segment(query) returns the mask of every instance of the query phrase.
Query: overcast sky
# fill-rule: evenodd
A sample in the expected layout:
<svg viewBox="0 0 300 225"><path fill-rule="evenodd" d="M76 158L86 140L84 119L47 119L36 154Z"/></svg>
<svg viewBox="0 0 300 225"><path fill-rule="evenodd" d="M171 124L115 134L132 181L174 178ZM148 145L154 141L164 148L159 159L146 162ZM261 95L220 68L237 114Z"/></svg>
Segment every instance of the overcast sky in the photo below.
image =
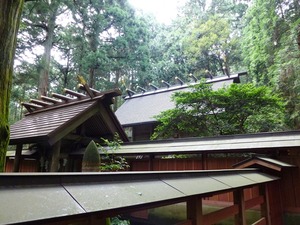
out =
<svg viewBox="0 0 300 225"><path fill-rule="evenodd" d="M142 11L148 14L153 14L159 22L169 24L172 20L176 18L177 14L177 8L183 5L186 0L128 0L131 5L137 9Z"/></svg>

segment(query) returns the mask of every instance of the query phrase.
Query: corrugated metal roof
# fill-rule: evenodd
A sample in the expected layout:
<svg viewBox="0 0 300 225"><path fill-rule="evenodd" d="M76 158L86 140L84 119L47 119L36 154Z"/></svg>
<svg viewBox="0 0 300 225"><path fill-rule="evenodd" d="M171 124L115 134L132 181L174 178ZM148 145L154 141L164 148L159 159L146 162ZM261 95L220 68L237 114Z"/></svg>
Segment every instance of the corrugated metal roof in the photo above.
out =
<svg viewBox="0 0 300 225"><path fill-rule="evenodd" d="M157 120L153 117L159 114L163 111L175 108L175 105L171 98L174 93L180 91L190 91L190 85L194 85L195 83L188 85L175 86L169 88L165 88L134 95L130 97L126 97L124 102L116 112L116 115L120 122L123 126L127 126L135 124L154 122ZM207 83L211 83L213 90L216 90L223 87L233 83L239 76L239 74L235 74L227 77L216 78L212 80L207 80Z"/></svg>
<svg viewBox="0 0 300 225"><path fill-rule="evenodd" d="M179 172L143 172L129 173L125 172L119 173L82 173L64 174L60 173L54 174L43 174L39 173L35 174L0 174L0 224L10 224L49 219L53 218L77 215L84 213L113 211L115 215L125 210L135 206L146 207L150 204L159 202L176 201L180 202L190 196L199 195L204 196L219 192L228 191L237 188L242 188L279 179L276 177L270 176L253 169L245 169L243 170L201 171Z"/></svg>
<svg viewBox="0 0 300 225"><path fill-rule="evenodd" d="M300 131L293 131L291 132L284 132L264 133L241 135L234 135L205 138L190 138L167 140L154 141L129 143L122 145L118 150L113 153L117 154L179 154L190 153L213 152L215 153L220 152L252 151L260 149L274 149L294 147L300 147Z"/></svg>

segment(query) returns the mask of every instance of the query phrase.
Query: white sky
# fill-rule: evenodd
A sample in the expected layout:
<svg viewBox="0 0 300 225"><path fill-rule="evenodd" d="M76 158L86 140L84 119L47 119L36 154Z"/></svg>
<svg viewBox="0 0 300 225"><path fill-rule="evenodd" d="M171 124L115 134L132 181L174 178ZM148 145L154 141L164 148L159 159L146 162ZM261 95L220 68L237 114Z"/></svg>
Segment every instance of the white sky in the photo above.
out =
<svg viewBox="0 0 300 225"><path fill-rule="evenodd" d="M153 14L156 18L158 22L164 23L166 24L170 24L172 20L176 18L177 14L177 9L184 4L186 0L128 0L131 5L138 10L141 10L145 13L149 14Z"/></svg>

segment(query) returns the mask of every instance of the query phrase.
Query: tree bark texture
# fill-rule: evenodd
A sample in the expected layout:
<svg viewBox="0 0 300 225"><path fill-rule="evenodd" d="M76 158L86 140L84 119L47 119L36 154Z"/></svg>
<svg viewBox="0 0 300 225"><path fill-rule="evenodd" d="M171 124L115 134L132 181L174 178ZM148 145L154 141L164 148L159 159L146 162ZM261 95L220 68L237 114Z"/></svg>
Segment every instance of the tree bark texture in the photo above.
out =
<svg viewBox="0 0 300 225"><path fill-rule="evenodd" d="M14 58L15 54L16 45L17 33L19 26L24 0L0 0L0 172L3 172L5 167L5 160L7 148L9 141L9 125L8 121L10 96L12 80Z"/></svg>
<svg viewBox="0 0 300 225"><path fill-rule="evenodd" d="M59 4L56 2L57 3L53 3L52 2L53 6L50 6L51 10L50 9L51 13L48 20L47 28L47 32L46 39L44 43L44 52L42 58L42 64L39 79L39 96L43 95L47 96L48 91L49 87L49 76L51 57L51 51L53 46L54 38L54 29L55 31L57 13Z"/></svg>

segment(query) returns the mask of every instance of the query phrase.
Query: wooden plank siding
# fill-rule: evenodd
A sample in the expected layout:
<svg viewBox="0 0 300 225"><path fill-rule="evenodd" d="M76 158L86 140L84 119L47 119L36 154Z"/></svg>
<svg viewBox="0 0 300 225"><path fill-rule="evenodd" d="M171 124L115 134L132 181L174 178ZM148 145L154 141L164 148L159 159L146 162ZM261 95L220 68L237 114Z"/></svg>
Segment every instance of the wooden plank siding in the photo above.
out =
<svg viewBox="0 0 300 225"><path fill-rule="evenodd" d="M38 172L38 170L39 164L37 160L33 159L22 159L20 162L20 172ZM14 164L14 160L12 159L7 159L6 162L5 172L13 172Z"/></svg>
<svg viewBox="0 0 300 225"><path fill-rule="evenodd" d="M298 152L299 151L291 151L290 150L289 155L283 155L279 157L279 160L297 166L291 170L286 170L282 171L282 175L281 177L282 181L280 187L280 189L282 193L283 199L282 197L283 206L285 211L288 212L300 213L300 178L300 156Z"/></svg>

